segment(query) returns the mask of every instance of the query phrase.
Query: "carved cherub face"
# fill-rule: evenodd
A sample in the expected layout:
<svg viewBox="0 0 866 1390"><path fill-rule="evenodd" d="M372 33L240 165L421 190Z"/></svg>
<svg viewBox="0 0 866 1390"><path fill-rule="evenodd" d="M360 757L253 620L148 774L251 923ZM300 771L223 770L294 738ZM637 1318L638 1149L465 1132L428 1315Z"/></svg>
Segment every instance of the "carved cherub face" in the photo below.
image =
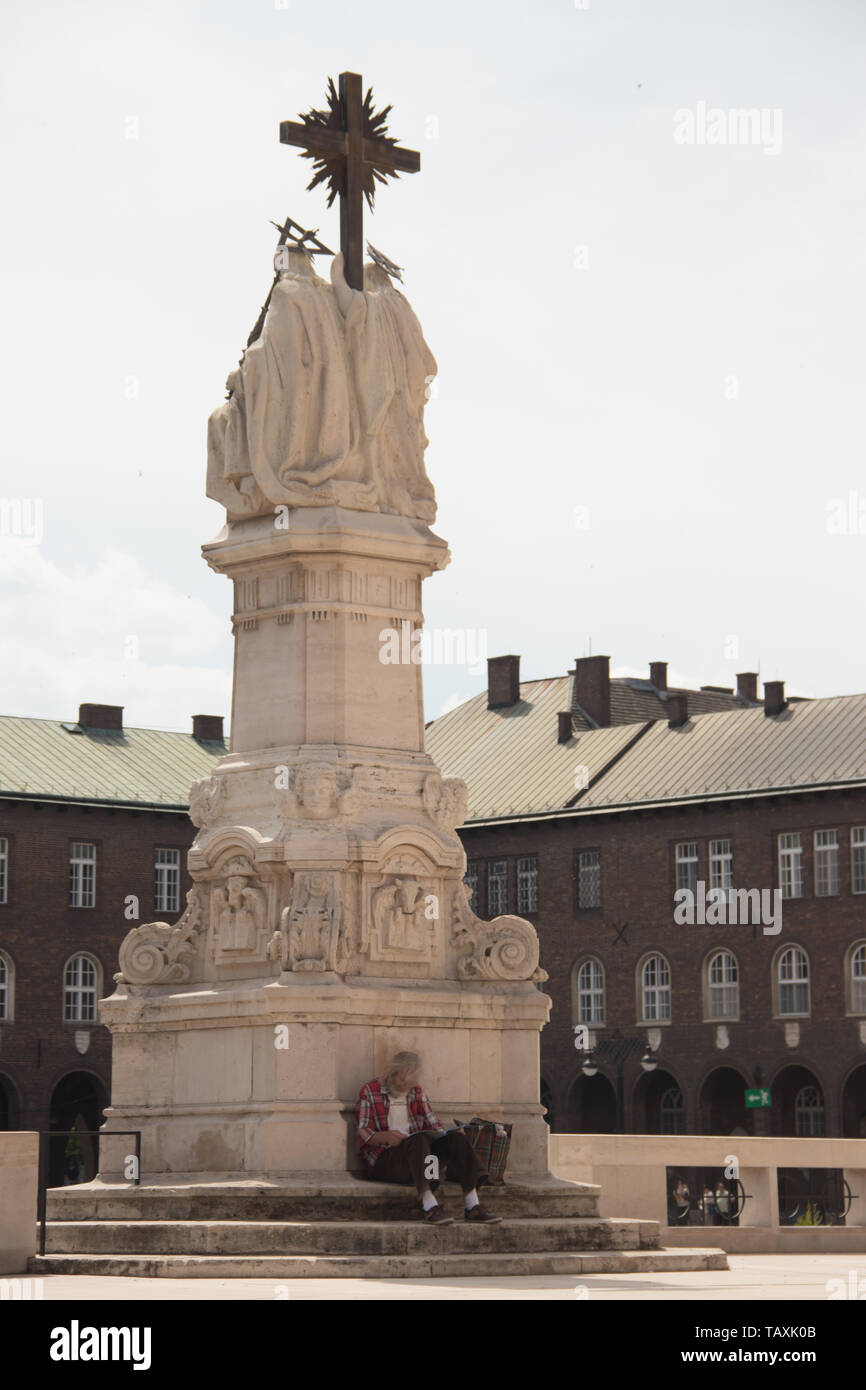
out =
<svg viewBox="0 0 866 1390"><path fill-rule="evenodd" d="M304 775L302 790L303 805L313 817L325 815L332 807L336 790L336 778L332 769L325 768L308 772Z"/></svg>
<svg viewBox="0 0 866 1390"><path fill-rule="evenodd" d="M239 902L246 884L245 878L238 875L233 875L227 879L227 888L229 900L235 905Z"/></svg>

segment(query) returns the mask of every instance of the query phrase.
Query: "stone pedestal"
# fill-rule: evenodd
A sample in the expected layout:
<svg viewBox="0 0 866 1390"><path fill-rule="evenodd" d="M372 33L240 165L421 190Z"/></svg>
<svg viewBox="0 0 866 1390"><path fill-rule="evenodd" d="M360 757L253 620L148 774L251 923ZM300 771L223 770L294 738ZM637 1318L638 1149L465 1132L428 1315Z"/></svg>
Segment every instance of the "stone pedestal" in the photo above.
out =
<svg viewBox="0 0 866 1390"><path fill-rule="evenodd" d="M116 993L101 1004L101 1018L113 1034L113 1091L106 1129L142 1129L142 1168L149 1173L249 1173L336 1172L360 1166L354 1142L354 1106L360 1087L400 1049L421 1054L424 1085L444 1124L478 1115L514 1122L509 1170L540 1176L547 1173L547 1131L539 1101L538 1040L551 1003L540 990L537 935L530 923L509 915L484 924L469 909L464 854L456 829L466 816L465 784L442 777L425 750L419 647L422 580L448 563L447 547L421 520L323 505L232 521L203 552L210 566L234 580L235 662L231 752L191 792L190 813L199 830L188 857L194 887L178 924L150 923L133 929L122 944ZM101 1143L102 1173L122 1172L129 1140Z"/></svg>

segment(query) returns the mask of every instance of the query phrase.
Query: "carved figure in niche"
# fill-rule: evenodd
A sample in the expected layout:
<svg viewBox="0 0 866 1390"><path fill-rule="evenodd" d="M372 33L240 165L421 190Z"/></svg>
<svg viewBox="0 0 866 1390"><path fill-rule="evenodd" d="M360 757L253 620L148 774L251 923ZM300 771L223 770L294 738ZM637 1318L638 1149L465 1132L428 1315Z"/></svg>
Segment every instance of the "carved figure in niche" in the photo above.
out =
<svg viewBox="0 0 866 1390"><path fill-rule="evenodd" d="M336 967L336 957L342 954L339 928L341 919L337 875L333 873L300 872L295 875L292 904L281 914L283 935L288 937L288 962L293 970L325 971Z"/></svg>
<svg viewBox="0 0 866 1390"><path fill-rule="evenodd" d="M216 939L220 949L226 951L250 951L256 948L258 934L265 924L266 901L264 891L248 883L254 872L247 859L235 857L226 867L226 886L214 889L212 897L212 916L216 929Z"/></svg>
<svg viewBox="0 0 866 1390"><path fill-rule="evenodd" d="M382 946L386 948L423 951L426 947L431 923L425 915L426 895L425 889L417 879L399 876L375 890L372 902L373 918Z"/></svg>

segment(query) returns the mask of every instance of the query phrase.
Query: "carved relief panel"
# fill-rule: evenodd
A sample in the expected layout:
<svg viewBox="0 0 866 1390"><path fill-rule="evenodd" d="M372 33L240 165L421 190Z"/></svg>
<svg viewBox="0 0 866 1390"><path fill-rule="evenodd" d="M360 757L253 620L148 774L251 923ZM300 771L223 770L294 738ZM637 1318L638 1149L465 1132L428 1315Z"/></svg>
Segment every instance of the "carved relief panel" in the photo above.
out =
<svg viewBox="0 0 866 1390"><path fill-rule="evenodd" d="M372 878L366 897L362 948L372 961L431 961L439 924L442 895L440 878L421 854L413 850L391 855L379 875Z"/></svg>

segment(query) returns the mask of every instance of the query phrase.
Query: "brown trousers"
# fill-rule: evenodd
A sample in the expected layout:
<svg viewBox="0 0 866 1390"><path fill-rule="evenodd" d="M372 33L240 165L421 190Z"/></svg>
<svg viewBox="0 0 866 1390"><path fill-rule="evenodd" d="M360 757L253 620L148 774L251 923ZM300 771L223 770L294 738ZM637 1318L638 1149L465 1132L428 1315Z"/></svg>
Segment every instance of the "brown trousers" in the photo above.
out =
<svg viewBox="0 0 866 1390"><path fill-rule="evenodd" d="M455 1131L437 1139L431 1139L429 1132L421 1131L407 1137L401 1144L382 1150L369 1172L371 1180L406 1184L413 1183L420 1195L428 1187L435 1190L447 1162L449 1178L459 1183L465 1194L477 1186L479 1178L485 1171L478 1159L470 1142L463 1132ZM427 1161L431 1154L438 1160L438 1168Z"/></svg>

